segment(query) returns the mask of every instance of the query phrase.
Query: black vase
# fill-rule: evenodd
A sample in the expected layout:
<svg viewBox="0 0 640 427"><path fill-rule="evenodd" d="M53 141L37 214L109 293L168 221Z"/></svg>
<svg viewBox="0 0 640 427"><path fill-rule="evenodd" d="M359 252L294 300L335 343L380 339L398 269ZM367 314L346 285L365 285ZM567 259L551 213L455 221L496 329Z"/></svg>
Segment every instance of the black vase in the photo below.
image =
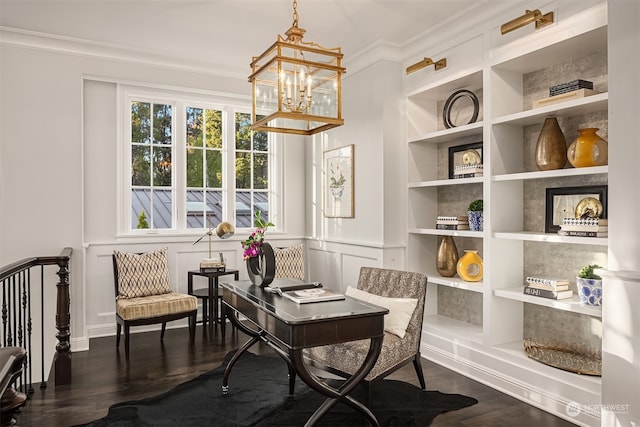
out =
<svg viewBox="0 0 640 427"><path fill-rule="evenodd" d="M275 257L273 249L269 243L262 242L260 253L255 257L252 257L246 260L247 270L250 281L255 285L263 287L269 285L273 281L275 274Z"/></svg>

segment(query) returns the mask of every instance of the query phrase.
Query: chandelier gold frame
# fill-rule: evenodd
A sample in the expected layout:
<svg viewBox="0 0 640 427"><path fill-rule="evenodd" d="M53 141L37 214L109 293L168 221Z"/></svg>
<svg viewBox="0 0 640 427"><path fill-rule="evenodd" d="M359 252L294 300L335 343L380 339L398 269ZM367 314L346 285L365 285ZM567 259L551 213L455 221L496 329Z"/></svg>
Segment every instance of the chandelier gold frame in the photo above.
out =
<svg viewBox="0 0 640 427"><path fill-rule="evenodd" d="M311 135L345 124L342 115L342 75L347 71L341 64L343 56L340 48L326 48L316 43L303 41L304 29L298 27L297 1L293 0L293 25L285 32L286 38L278 35L276 42L260 55L252 58L251 66L252 72L248 79L252 84L252 130L305 135Z"/></svg>

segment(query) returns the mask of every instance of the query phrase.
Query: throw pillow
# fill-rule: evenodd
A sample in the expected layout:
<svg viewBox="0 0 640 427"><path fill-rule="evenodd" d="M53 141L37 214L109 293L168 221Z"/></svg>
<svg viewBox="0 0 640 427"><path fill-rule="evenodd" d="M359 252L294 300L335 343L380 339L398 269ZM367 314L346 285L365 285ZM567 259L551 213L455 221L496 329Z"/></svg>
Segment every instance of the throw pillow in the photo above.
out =
<svg viewBox="0 0 640 427"><path fill-rule="evenodd" d="M279 248L274 248L275 262L276 266L275 273L275 278L294 278L302 280L305 280L304 265L304 245L301 244L296 246Z"/></svg>
<svg viewBox="0 0 640 427"><path fill-rule="evenodd" d="M118 273L118 285L119 293L118 298L132 298L164 294L172 292L170 285L167 256L168 248L164 248L160 250L139 254L114 251Z"/></svg>
<svg viewBox="0 0 640 427"><path fill-rule="evenodd" d="M389 309L389 313L385 318L385 322L384 330L397 336L404 339L407 328L417 304L417 299L413 298L394 298L384 297L369 293L353 287L348 287L346 291L346 295Z"/></svg>

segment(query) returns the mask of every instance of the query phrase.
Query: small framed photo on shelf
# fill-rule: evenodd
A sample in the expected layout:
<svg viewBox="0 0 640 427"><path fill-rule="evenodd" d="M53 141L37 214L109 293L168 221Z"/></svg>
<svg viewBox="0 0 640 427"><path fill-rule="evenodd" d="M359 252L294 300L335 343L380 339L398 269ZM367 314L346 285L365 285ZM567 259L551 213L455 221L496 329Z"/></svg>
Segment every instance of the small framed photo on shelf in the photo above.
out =
<svg viewBox="0 0 640 427"><path fill-rule="evenodd" d="M483 141L454 146L449 147L448 156L449 160L448 165L448 175L449 179L482 176L482 171L483 159L482 155L483 151Z"/></svg>
<svg viewBox="0 0 640 427"><path fill-rule="evenodd" d="M565 187L555 188L546 188L545 233L557 233L560 229L563 222L563 218L570 217L572 218L581 216L582 212L576 212L577 208L582 211L582 206L588 207L584 199L591 198L597 199L599 209L601 205L601 218L607 218L607 185L595 185L593 186Z"/></svg>

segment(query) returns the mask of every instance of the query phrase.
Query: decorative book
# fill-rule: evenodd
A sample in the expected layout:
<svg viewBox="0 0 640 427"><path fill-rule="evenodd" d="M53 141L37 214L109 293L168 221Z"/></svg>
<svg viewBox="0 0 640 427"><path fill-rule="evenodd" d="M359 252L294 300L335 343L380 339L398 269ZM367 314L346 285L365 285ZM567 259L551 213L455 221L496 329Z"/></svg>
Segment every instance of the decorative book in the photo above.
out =
<svg viewBox="0 0 640 427"><path fill-rule="evenodd" d="M462 178L479 177L483 176L483 164L475 163L473 164L463 164L454 166L453 174L454 178Z"/></svg>
<svg viewBox="0 0 640 427"><path fill-rule="evenodd" d="M560 291L569 289L570 282L567 280L562 280L548 279L533 277L526 277L527 286L534 288L543 289L553 291Z"/></svg>
<svg viewBox="0 0 640 427"><path fill-rule="evenodd" d="M307 289L283 292L283 296L299 304L316 302L340 300L346 299L344 295L325 288L314 288L312 289Z"/></svg>
<svg viewBox="0 0 640 427"><path fill-rule="evenodd" d="M524 286L524 294L529 295L551 299L555 299L558 300L571 298L573 295L573 290L552 291L550 290L536 288L528 286Z"/></svg>
<svg viewBox="0 0 640 427"><path fill-rule="evenodd" d="M579 79L573 81L552 86L549 89L549 95L554 96L565 93L581 89L586 89L593 90L593 82Z"/></svg>
<svg viewBox="0 0 640 427"><path fill-rule="evenodd" d="M587 237L608 237L608 231L582 231L566 230L560 229L558 231L558 235L564 236Z"/></svg>
<svg viewBox="0 0 640 427"><path fill-rule="evenodd" d="M536 108L561 102L568 101L574 99L578 99L590 96L597 93L592 90L588 89L579 89L576 90L560 94L546 98L541 99L533 102L533 108Z"/></svg>

